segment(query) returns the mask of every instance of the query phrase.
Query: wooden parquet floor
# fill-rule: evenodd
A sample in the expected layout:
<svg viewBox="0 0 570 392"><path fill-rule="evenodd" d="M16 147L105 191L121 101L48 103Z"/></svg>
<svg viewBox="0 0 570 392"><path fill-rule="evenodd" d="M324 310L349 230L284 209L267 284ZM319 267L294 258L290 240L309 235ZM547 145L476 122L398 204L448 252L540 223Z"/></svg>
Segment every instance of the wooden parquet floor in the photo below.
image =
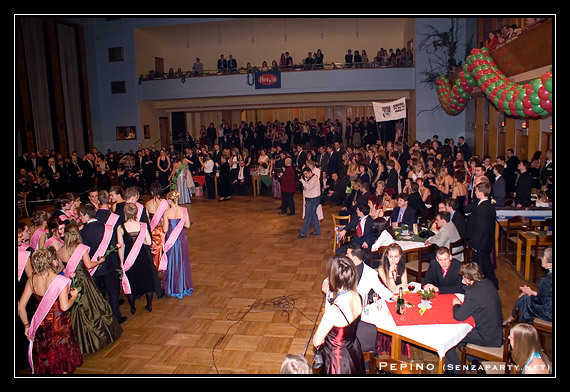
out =
<svg viewBox="0 0 570 392"><path fill-rule="evenodd" d="M310 338L322 304L321 284L325 276L326 261L332 254L332 213L338 211L338 207L328 204L324 204L324 219L321 223L321 236L309 236L304 239L297 239L302 223L301 196L298 192L295 196L297 212L294 216L278 215L280 202L269 195L253 196L233 196L231 200L223 202L195 196L187 206L192 224L186 231L189 243L194 293L182 299L167 297L154 299L152 314L144 309L145 299L137 300L137 313L131 316L127 302L121 306L122 313L129 318L123 325L123 334L116 342L97 353L84 355L84 364L74 372L78 375L200 375L277 374L286 353L303 354L307 346L306 356L310 363L313 355L313 348ZM525 283L501 257L497 271L500 282L500 293L506 318L518 294L518 287ZM436 355L414 348L411 359L429 361L436 361Z"/></svg>

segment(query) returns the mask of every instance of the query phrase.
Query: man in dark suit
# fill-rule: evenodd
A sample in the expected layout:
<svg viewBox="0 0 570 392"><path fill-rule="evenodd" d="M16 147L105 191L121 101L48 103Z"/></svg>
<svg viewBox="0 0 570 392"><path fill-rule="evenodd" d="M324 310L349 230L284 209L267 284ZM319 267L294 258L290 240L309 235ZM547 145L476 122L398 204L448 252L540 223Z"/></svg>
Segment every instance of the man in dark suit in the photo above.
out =
<svg viewBox="0 0 570 392"><path fill-rule="evenodd" d="M72 153L68 166L66 170L69 176L69 182L71 186L71 191L77 194L80 194L86 189L84 179L83 181L84 173L83 168L81 163L78 159L76 153Z"/></svg>
<svg viewBox="0 0 570 392"><path fill-rule="evenodd" d="M440 206L443 205L443 210L440 207L440 212L445 211L450 213L451 217L451 221L455 226L461 238L466 238L467 219L463 211L459 209L459 205L456 199L452 198L448 198L440 203Z"/></svg>
<svg viewBox="0 0 570 392"><path fill-rule="evenodd" d="M328 153L327 152L325 146L320 146L318 149L318 161L317 163L322 172L329 174L328 170L330 154Z"/></svg>
<svg viewBox="0 0 570 392"><path fill-rule="evenodd" d="M456 320L463 321L469 317L473 316L475 323L474 327L457 346L461 347L469 343L487 347L499 347L503 344L502 313L502 309L500 299L497 291L491 282L482 276L481 272L477 263L470 262L462 264L459 271L464 285L464 291L465 295L463 303L459 298L453 298L453 315ZM446 353L445 360L446 373L459 373L458 366L461 364L454 346Z"/></svg>
<svg viewBox="0 0 570 392"><path fill-rule="evenodd" d="M48 164L45 170L46 178L48 179L50 188L52 195L57 196L64 192L64 178L65 174L62 166L56 164L55 159L51 156L48 160Z"/></svg>
<svg viewBox="0 0 570 392"><path fill-rule="evenodd" d="M441 294L446 294L463 293L464 289L462 283L462 278L459 274L461 263L456 259L452 258L449 249L445 247L439 247L435 254L435 258L430 261L429 267L421 283L425 291L432 288L437 292Z"/></svg>
<svg viewBox="0 0 570 392"><path fill-rule="evenodd" d="M478 264L483 275L493 283L498 290L498 283L491 260L491 252L494 250L496 213L494 205L490 201L489 197L491 190L489 183L484 181L475 186L475 193L478 203L466 205L466 212L471 214L468 219L467 230L466 236L469 240L469 245L472 252L472 260Z"/></svg>
<svg viewBox="0 0 570 392"><path fill-rule="evenodd" d="M326 150L329 154L329 156L327 174L330 177L333 172L341 173L340 172L341 168L342 155L339 151L335 150L333 146L328 146L327 145Z"/></svg>
<svg viewBox="0 0 570 392"><path fill-rule="evenodd" d="M504 166L500 165L494 165L493 170L495 181L492 187L492 196L496 203L495 206L496 208L505 206L506 190L506 185L505 180L502 174L503 174L504 170Z"/></svg>
<svg viewBox="0 0 570 392"><path fill-rule="evenodd" d="M503 175L505 177L506 185L506 193L516 192L516 171L519 164L520 160L515 154L513 149L508 149L506 155L507 155L506 166Z"/></svg>
<svg viewBox="0 0 570 392"><path fill-rule="evenodd" d="M108 300L114 315L120 323L126 322L126 317L121 314L119 307L120 281L116 268L116 262L111 258L107 257L97 268L96 272L92 276L95 283L103 295L108 294ZM96 210L92 205L86 204L81 206L79 214L84 226L80 232L82 243L90 247L89 253L89 257L92 258L99 247L103 239L105 231L105 224L96 219ZM112 238L109 245L116 246L116 243L112 244Z"/></svg>
<svg viewBox="0 0 570 392"><path fill-rule="evenodd" d="M412 192L409 195L408 202L408 206L416 210L416 216L421 218L423 222L427 222L428 219L427 214L427 207L424 202L419 192L419 184L415 182L412 182L411 187Z"/></svg>
<svg viewBox="0 0 570 392"><path fill-rule="evenodd" d="M217 68L218 72L224 73L227 71L228 65L227 60L225 59L223 54L221 54L220 57L217 62Z"/></svg>
<svg viewBox="0 0 570 392"><path fill-rule="evenodd" d="M300 174L307 160L307 154L303 149L302 145L298 145L296 146L297 152L295 159L295 169L298 175L299 174Z"/></svg>
<svg viewBox="0 0 570 392"><path fill-rule="evenodd" d="M142 175L144 179L144 183L146 190L150 194L150 188L153 183L157 180L157 172L156 159L151 153L149 149L144 149L144 155L141 162L142 168Z"/></svg>
<svg viewBox="0 0 570 392"><path fill-rule="evenodd" d="M385 188L391 188L394 192L395 194L398 193L398 189L399 175L396 169L395 168L395 163L392 159L388 159L386 162L386 169L388 173L388 179L387 177Z"/></svg>
<svg viewBox="0 0 570 392"><path fill-rule="evenodd" d="M341 239L349 232L353 231L351 241L363 247L369 255L372 245L376 239L373 222L373 219L369 216L370 208L367 204L359 204L356 208L356 212L357 218L350 221L339 233L339 239ZM336 250L336 255L341 255L346 254L348 248L348 244L340 247Z"/></svg>
<svg viewBox="0 0 570 392"><path fill-rule="evenodd" d="M332 201L336 205L341 205L346 197L346 185L339 177L338 173L332 173L330 178L327 181L328 188L322 198L321 204L323 204L328 200Z"/></svg>
<svg viewBox="0 0 570 392"><path fill-rule="evenodd" d="M249 167L245 166L245 162L241 158L238 163L238 169L231 172L233 177L232 180L232 185L234 192L234 194L239 195L244 195L246 190L250 188L252 183L251 175L249 169Z"/></svg>
<svg viewBox="0 0 570 392"><path fill-rule="evenodd" d="M233 73L237 72L237 63L236 59L234 59L232 55L229 55L229 58L227 64L228 71L231 73Z"/></svg>
<svg viewBox="0 0 570 392"><path fill-rule="evenodd" d="M520 173L518 178L516 182L516 189L515 206L520 208L521 207L530 207L531 203L531 194L533 185L533 181L532 177L529 172L530 167L530 163L526 160L522 160L518 165L518 169Z"/></svg>
<svg viewBox="0 0 570 392"><path fill-rule="evenodd" d="M417 218L415 209L410 207L408 203L409 201L409 195L404 193L400 193L397 197L398 206L394 208L390 216L392 227L398 227L406 225L411 229Z"/></svg>

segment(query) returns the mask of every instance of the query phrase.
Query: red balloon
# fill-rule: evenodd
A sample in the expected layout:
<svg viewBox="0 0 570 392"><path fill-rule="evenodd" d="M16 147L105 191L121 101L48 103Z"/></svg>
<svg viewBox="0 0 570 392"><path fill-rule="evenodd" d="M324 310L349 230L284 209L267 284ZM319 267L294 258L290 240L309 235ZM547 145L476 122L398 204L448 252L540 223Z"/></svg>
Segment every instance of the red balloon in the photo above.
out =
<svg viewBox="0 0 570 392"><path fill-rule="evenodd" d="M549 96L549 93L544 86L541 86L538 91L538 94L542 101L543 100L548 100Z"/></svg>
<svg viewBox="0 0 570 392"><path fill-rule="evenodd" d="M551 113L552 111L552 102L549 100L541 100L540 102L540 106L544 109Z"/></svg>
<svg viewBox="0 0 570 392"><path fill-rule="evenodd" d="M524 108L528 108L532 110L532 103L531 103L529 98L526 94L525 96L522 100L523 106Z"/></svg>

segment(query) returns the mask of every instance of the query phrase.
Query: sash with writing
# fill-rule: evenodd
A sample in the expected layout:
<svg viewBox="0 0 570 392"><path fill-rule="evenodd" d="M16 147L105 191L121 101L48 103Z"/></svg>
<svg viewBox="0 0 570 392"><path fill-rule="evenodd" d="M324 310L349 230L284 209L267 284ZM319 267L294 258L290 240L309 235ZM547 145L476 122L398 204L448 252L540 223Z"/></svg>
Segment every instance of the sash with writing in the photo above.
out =
<svg viewBox="0 0 570 392"><path fill-rule="evenodd" d="M75 271L84 253L90 249L87 245L83 244L78 244L78 245L70 257L67 263L66 267L64 271L64 275L69 278Z"/></svg>
<svg viewBox="0 0 570 392"><path fill-rule="evenodd" d="M158 207L153 216L153 218L150 223L150 229L152 232L162 217L163 213L167 209L169 205L167 200L163 199L160 203Z"/></svg>
<svg viewBox="0 0 570 392"><path fill-rule="evenodd" d="M103 257L107 249L112 238L113 230L113 226L108 224L104 224L105 228L104 233L102 240L97 249L90 260L94 262L100 257ZM91 269L90 268L89 272L92 277L96 271L98 267L95 267Z"/></svg>
<svg viewBox="0 0 570 392"><path fill-rule="evenodd" d="M18 276L18 281L20 281L22 275L29 257L30 256L30 252L26 250L22 250L18 249L18 266L17 270Z"/></svg>
<svg viewBox="0 0 570 392"><path fill-rule="evenodd" d="M59 238L55 237L51 237L45 242L44 247L46 247L46 248L50 246L55 242L59 242L62 245L64 245L64 241Z"/></svg>
<svg viewBox="0 0 570 392"><path fill-rule="evenodd" d="M163 246L163 253L160 262L158 270L165 270L167 266L167 257L166 253L170 250L178 238L186 220L187 214L187 210L183 207L183 215L182 217L166 241Z"/></svg>
<svg viewBox="0 0 570 392"><path fill-rule="evenodd" d="M39 242L39 240L42 234L46 233L49 231L42 229L36 229L30 239L30 246L35 250L37 250Z"/></svg>
<svg viewBox="0 0 570 392"><path fill-rule="evenodd" d="M120 264L123 271L122 280L122 287L125 294L131 294L131 290L129 281L127 277L126 273L132 266L134 264L143 244L147 230L147 224L143 222L141 225L139 233L128 255L124 261L125 262Z"/></svg>
<svg viewBox="0 0 570 392"><path fill-rule="evenodd" d="M70 284L70 279L62 275L57 275L46 291L35 312L30 324L28 335L32 337L29 344L28 353L28 360L33 373L34 370L32 356L33 343L36 331L43 321L58 298L61 291L65 286Z"/></svg>

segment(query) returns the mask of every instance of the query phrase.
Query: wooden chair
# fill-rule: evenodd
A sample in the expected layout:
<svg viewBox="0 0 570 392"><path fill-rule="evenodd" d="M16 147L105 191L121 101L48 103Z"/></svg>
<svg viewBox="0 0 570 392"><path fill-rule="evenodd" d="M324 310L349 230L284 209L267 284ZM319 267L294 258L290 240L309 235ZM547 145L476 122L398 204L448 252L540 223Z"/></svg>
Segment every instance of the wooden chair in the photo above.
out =
<svg viewBox="0 0 570 392"><path fill-rule="evenodd" d="M526 228L530 228L532 223L532 219L527 217L521 216L515 216L508 219L505 229L506 245L505 250L505 254L508 255L509 253L508 248L509 250L509 242L513 242L516 247L517 239L517 232L525 229Z"/></svg>
<svg viewBox="0 0 570 392"><path fill-rule="evenodd" d="M457 241L453 242L450 242L449 247L450 253L452 258L456 258L460 261L465 262L468 260L467 257L467 249L466 240L462 238ZM462 259L457 258L460 254L462 257Z"/></svg>
<svg viewBox="0 0 570 392"><path fill-rule="evenodd" d="M18 195L17 206L20 214L23 216L29 217L29 213L27 207L27 193L23 192L19 194Z"/></svg>
<svg viewBox="0 0 570 392"><path fill-rule="evenodd" d="M552 335L552 322L547 321L539 318L534 318L532 322L532 324L538 332L540 337L541 343L541 345L544 349L545 345L545 338L544 334L548 334Z"/></svg>
<svg viewBox="0 0 570 392"><path fill-rule="evenodd" d="M436 246L435 244L430 244L430 245L417 249L417 259L410 261L406 263L406 267L408 271L408 274L415 276L416 282L421 283L423 277L427 271L429 267L430 260L435 256Z"/></svg>
<svg viewBox="0 0 570 392"><path fill-rule="evenodd" d="M513 320L503 327L503 345L499 347L491 347L481 346L470 343L466 344L464 347L460 348L461 354L461 374L465 374L465 367L468 355L482 359L483 361L500 362L508 363L509 359L509 339L510 329L519 321L519 312L518 308L515 308ZM505 374L508 374L508 368L505 368Z"/></svg>
<svg viewBox="0 0 570 392"><path fill-rule="evenodd" d="M334 236L333 241L333 254L337 248L341 246L348 238L346 235L343 240L344 241L339 241L339 233L347 224L341 224L342 221L346 221L350 222L350 216L336 215L338 214L332 214L333 224L333 232Z"/></svg>
<svg viewBox="0 0 570 392"><path fill-rule="evenodd" d="M534 264L533 273L533 282L537 282L537 273L541 266L541 257L539 257L540 250L543 250L547 248L552 245L552 234L544 236L538 236L536 242L534 246L534 257L533 266Z"/></svg>

